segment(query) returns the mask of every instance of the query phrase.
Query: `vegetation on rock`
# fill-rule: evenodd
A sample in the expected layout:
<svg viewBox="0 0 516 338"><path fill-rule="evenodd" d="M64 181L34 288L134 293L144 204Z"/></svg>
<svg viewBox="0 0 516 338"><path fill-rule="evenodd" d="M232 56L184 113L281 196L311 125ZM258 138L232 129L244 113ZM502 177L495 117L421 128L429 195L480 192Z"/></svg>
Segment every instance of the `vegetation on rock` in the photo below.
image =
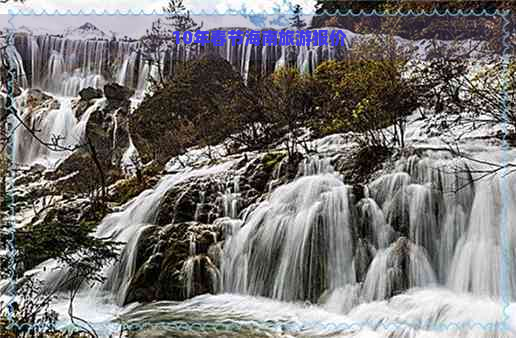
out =
<svg viewBox="0 0 516 338"><path fill-rule="evenodd" d="M139 150L141 156L144 161L155 160L161 163L165 162L173 156L184 153L188 147L195 145L213 145L221 142L229 135L236 132L241 118L253 104L245 96L245 88L239 74L233 70L230 64L217 55L211 54L204 54L198 60L187 62L172 80L163 88L144 100L140 107L136 110L129 124L134 143Z"/></svg>

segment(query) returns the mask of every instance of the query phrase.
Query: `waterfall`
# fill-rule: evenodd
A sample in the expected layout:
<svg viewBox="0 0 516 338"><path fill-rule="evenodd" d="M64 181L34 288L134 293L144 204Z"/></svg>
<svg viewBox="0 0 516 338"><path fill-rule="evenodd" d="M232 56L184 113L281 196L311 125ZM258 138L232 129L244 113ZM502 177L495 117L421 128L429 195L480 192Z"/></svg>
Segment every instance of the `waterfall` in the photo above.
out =
<svg viewBox="0 0 516 338"><path fill-rule="evenodd" d="M375 300L384 300L405 290L410 288L428 286L436 283L436 278L430 263L427 258L425 252L419 247L403 238L401 238L387 249L381 250L377 253L368 270L361 297L368 302Z"/></svg>
<svg viewBox="0 0 516 338"><path fill-rule="evenodd" d="M500 200L496 182L485 182L474 189L474 179L466 162L441 154L433 154L404 158L397 163L395 173L383 175L367 187L365 196L354 206L351 201L351 187L344 185L327 159L307 159L300 164L298 179L274 190L269 199L261 203L247 215L241 227L232 229L225 246L222 266L224 291L271 297L284 300L315 300L324 293L334 290L356 290L356 268L368 267L357 301L366 302L385 299L411 288L445 284L457 291L499 296L500 258L499 230L497 229ZM480 271L487 271L489 279Z"/></svg>
<svg viewBox="0 0 516 338"><path fill-rule="evenodd" d="M30 52L31 57L31 85L38 83L39 79L39 75L37 67L35 62L32 62L34 60L38 60L40 54L39 49L39 47L35 39L32 38L27 40L28 45L27 47Z"/></svg>
<svg viewBox="0 0 516 338"><path fill-rule="evenodd" d="M138 53L132 50L127 58L125 53L121 53L121 55L119 55L119 59L123 61L120 71L118 75L118 83L125 86L130 87L134 87L134 77L136 69L138 57Z"/></svg>
<svg viewBox="0 0 516 338"><path fill-rule="evenodd" d="M9 57L16 61L17 73L24 78L22 87L26 88L28 84L24 69L31 69L30 87L43 89L59 95L74 96L83 88L92 86L98 88L107 82L112 81L134 89L137 96L142 97L149 85L148 76L157 77L157 62L163 67L167 75L173 75L177 68L177 63L195 59L206 50L213 50L239 70L246 81L252 72L270 73L276 69L287 64L298 68L301 73L313 72L319 63L325 60L335 59L339 50L350 48L350 42L346 41L347 46L270 46L246 44L247 36L241 45L232 46L231 40L227 40L224 47L214 46L210 44L204 47L197 45L172 45L160 53L156 64L151 64L144 59L142 42L138 41L83 40L46 35L38 35L16 34L15 46L8 49Z"/></svg>
<svg viewBox="0 0 516 338"><path fill-rule="evenodd" d="M127 149L124 153L121 160L121 166L123 171L127 174L132 175L136 174L137 166L142 164L141 163L138 152L133 142L130 133L129 135L129 145Z"/></svg>
<svg viewBox="0 0 516 338"><path fill-rule="evenodd" d="M124 303L131 278L134 276L136 267L137 248L143 231L154 224L162 197L174 186L190 178L194 177L217 174L225 171L232 167L234 163L230 161L219 165L194 170L190 169L183 172L163 177L154 189L150 189L143 192L124 206L122 211L109 214L102 221L97 228L95 236L105 238L113 238L113 240L126 243L121 254L120 260L111 266L105 268L103 273L106 277L105 283L96 287L93 293L103 290L108 290L111 294L115 303L120 305ZM60 281L66 280L66 269L54 271L50 268L56 264L52 259L41 264L36 270L45 270L44 279L48 281L52 280L51 286L55 288L63 288L64 286ZM195 266L194 262L189 262Z"/></svg>
<svg viewBox="0 0 516 338"><path fill-rule="evenodd" d="M65 65L64 57L60 52L56 51L52 51L48 63L48 69L47 73L51 79L55 79L57 83L57 88L52 88L56 85L49 85L53 90L59 91L59 87L61 83L64 79Z"/></svg>
<svg viewBox="0 0 516 338"><path fill-rule="evenodd" d="M226 188L221 201L227 217L219 219L207 227L224 228L225 241L212 246L207 254L200 254L195 246L196 238L190 238L190 253L185 259L180 272L186 298L203 292L224 293L216 296L202 295L187 301L183 305L200 304L210 312L213 304L225 298L229 310L240 311L235 299L245 299L259 303L260 296L276 299L263 301L267 304L280 300L283 306L291 306L285 302L307 301L321 304L313 311L327 311L346 316L346 320L370 320L375 331L382 330L381 320L424 320L419 327L396 328L392 336L399 337L429 330L456 318L479 320L468 308L488 307L494 311L490 317L494 322L501 319L498 304L485 296L500 297L501 247L499 220L501 203L500 176L476 182L466 162L433 154L400 159L394 173L383 175L366 187L365 196L358 201L327 159L312 158L300 163L298 178L273 190L267 198L243 213L245 217L238 219L231 198L240 193L239 174L220 185ZM138 250L144 232L153 226L162 197L174 186L190 178L224 172L232 168L235 161L211 167L185 171L163 177L154 189L145 191L124 206L121 210L104 217L95 235L126 242L120 261L105 269L106 282L85 293L91 298L99 297L100 292L107 291L115 303L121 304L125 301L131 280L136 274ZM43 278L55 287L61 287L67 271L51 271L56 262L48 261L38 268L47 268ZM515 290L514 265L509 269L511 291ZM357 272L359 264L366 267L365 275L359 279ZM181 311L174 306L167 307L172 318ZM511 228L508 240L513 249L516 237ZM510 203L516 203L516 194L511 190ZM490 337L488 333L479 333L477 337ZM428 232L428 227L435 227L438 231ZM209 281L210 290L206 289L205 281ZM510 220L516 212L510 211Z"/></svg>
<svg viewBox="0 0 516 338"><path fill-rule="evenodd" d="M240 195L240 176L236 175L229 184L227 184L225 192L223 198L224 216L234 219L238 218Z"/></svg>
<svg viewBox="0 0 516 338"><path fill-rule="evenodd" d="M474 200L467 230L460 238L456 246L455 252L451 266L447 285L452 289L461 292L471 292L477 294L492 296L498 298L502 296L501 272L502 264L509 263L506 268L509 279L506 292L511 299L515 297L516 287L515 266L514 233L512 225L509 230L509 237L506 242L510 249L504 254L500 236L500 221L502 199L499 180L502 178L498 175L489 179L481 181L477 184L477 192ZM516 201L513 190L505 203L512 206ZM510 220L514 220L514 212L511 212Z"/></svg>
<svg viewBox="0 0 516 338"><path fill-rule="evenodd" d="M23 88L27 88L28 84L27 76L25 70L23 63L24 58L20 54L18 50L12 45L7 45L5 48L6 57L11 69L15 70L16 77L15 77L17 85Z"/></svg>
<svg viewBox="0 0 516 338"><path fill-rule="evenodd" d="M387 223L383 212L372 198L367 197L362 199L359 203L361 226L367 237L372 239L372 243L379 249L383 249L388 246L394 236L394 231L391 226Z"/></svg>
<svg viewBox="0 0 516 338"><path fill-rule="evenodd" d="M232 162L228 162L214 167L191 170L185 172L164 177L153 190L149 190L141 194L133 201L128 204L122 212L111 214L104 219L99 226L97 232L97 236L102 237L109 236L114 234L117 241L132 241L126 246L120 263L109 269L107 273L108 278L106 284L111 286L111 290L116 296L117 303L121 305L124 301L128 285L134 272L135 260L135 252L139 241L133 240L135 231L140 231L141 224L154 223L159 206L159 201L171 187L190 178L198 176L210 175L222 172L232 166ZM121 273L120 271L131 272L129 273ZM133 226L128 227L128 224Z"/></svg>
<svg viewBox="0 0 516 338"><path fill-rule="evenodd" d="M34 129L34 133L39 139L48 144L56 144L59 146L46 146L36 139L28 129L21 127L17 128L15 133L16 155L16 162L25 165L30 165L39 164L48 167L54 167L63 159L70 155L75 146L79 145L85 132L87 120L92 111L96 110L100 103L97 103L88 108L80 120L77 120L72 109L71 98L65 97L59 97L54 101L48 102L46 107L35 111L31 109L24 109L21 117L27 125ZM25 100L27 94L22 94L21 101Z"/></svg>
<svg viewBox="0 0 516 338"><path fill-rule="evenodd" d="M73 146L77 144L71 138L70 131L75 129L76 120L69 104L69 98L77 96L81 89L88 87L100 88L110 81L114 81L135 90L135 98L142 98L150 88L149 77L158 77L158 65L144 61L141 42L135 41L81 40L47 35L20 34L15 35L14 45L6 47L6 55L16 70L19 86L23 88L39 88L59 97L60 108L46 113L42 112L35 116L28 112L23 112L24 118L39 122L42 140L47 141L53 137L61 137L64 146ZM301 71L313 71L319 61L333 58L336 52L328 52L342 47L326 46L292 46L287 49L280 46L258 46L245 44L234 46L228 40L224 48L209 45L205 48L195 45L174 45L168 50L161 52L157 61L169 75L176 71L178 62L196 59L203 51L211 49L217 52L225 59L242 72L242 76L246 80L251 72L256 71L268 74L283 64L294 62ZM37 163L52 167L70 152L64 152L60 155L35 144L34 140L28 140L29 135L23 131L16 136L19 162L25 164L33 164ZM314 55L327 55L322 57L313 58ZM26 75L26 69L30 70L29 76ZM292 56L286 57L287 50Z"/></svg>
<svg viewBox="0 0 516 338"><path fill-rule="evenodd" d="M437 274L440 282L446 282L454 251L460 236L465 233L473 199L475 195L473 178L465 161L456 159L452 159L443 154L432 154L422 158L414 156L401 160L397 165L398 172L383 176L370 184L368 188L370 196L378 203L385 215L387 223L397 231L409 237L416 245L420 246L426 250Z"/></svg>
<svg viewBox="0 0 516 338"><path fill-rule="evenodd" d="M187 299L205 291L199 280L210 280L210 292L223 294L197 297L182 304L152 304L165 316L184 315L186 306L215 312L219 310L241 318L267 320L272 315L289 324L299 319L287 311L311 318L330 317L341 324L350 319L373 321L379 330L382 320L404 320L425 321L418 330L411 328L397 328L393 337L414 336L446 320L480 320L478 312L495 321L500 320L500 305L493 300L507 292L512 301L516 296L516 233L513 226L516 210L507 210L510 225L506 238L501 236L502 206L516 204L515 179L508 179L508 201L502 201L501 174L476 182L476 165L466 160L456 159L446 152L416 150L412 156L401 156L390 173L384 173L364 187L345 184L344 177L331 165L337 158L329 156L346 142L342 136L332 136L320 144L320 156L302 160L295 179L284 184L285 158L276 166L268 182L268 192L243 211L247 179L241 172L224 182L216 182L222 189L219 200L223 218L216 219L210 227L224 230L224 240L211 245L208 252L201 254L194 235L188 238L189 254L185 259L180 273ZM78 119L72 109L73 98L85 87L102 87L106 82L115 81L136 90L134 102L149 90L149 76L156 76L157 68L143 59L140 41L75 40L51 36L35 36L24 34L15 38L15 47L7 46L6 54L19 75L18 85L24 89L18 100L23 121L36 129L36 136L49 144L58 136L61 147L72 148L83 143L89 116L106 105L106 99L96 99ZM95 236L126 242L119 261L105 268L106 282L82 293L92 299L105 292L115 304L125 304L130 284L137 272L138 251L147 230L157 229L156 220L162 198L171 188L192 178L222 173L233 168L235 160L210 167L190 168L162 178L153 189L146 190L103 219L98 226ZM321 61L337 58L340 49L326 46L247 46L245 37L243 45L233 46L229 43L223 48L176 45L161 54L159 60L169 74L173 74L181 61L192 60L208 49L213 49L240 71L245 81L257 71L266 74L286 65L292 65L305 74L313 71ZM69 155L71 151L54 151L42 145L24 128L17 128L15 135L16 162L26 165L40 164L52 168ZM55 271L56 261L46 261L37 268L51 288L63 288L67 270ZM30 86L56 95L37 110L25 101ZM121 160L130 173L138 154L129 135L129 145ZM200 221L207 194L201 190L195 220ZM507 258L508 290L504 290L500 281L505 262L501 257ZM115 112L113 144L121 128ZM313 328L306 336L328 335ZM292 303L310 301L311 307ZM205 313L188 310L201 317ZM495 328L495 337L502 336ZM330 333L341 334L344 329Z"/></svg>
<svg viewBox="0 0 516 338"><path fill-rule="evenodd" d="M217 293L220 287L220 274L217 268L206 255L194 255L187 258L180 273L184 282L185 288L185 297L190 298L202 292L202 289L197 289L197 284L207 284L213 287L214 289L209 291ZM209 283L205 283L207 279Z"/></svg>
<svg viewBox="0 0 516 338"><path fill-rule="evenodd" d="M317 300L324 290L336 288L355 282L351 264L353 255L351 228L350 187L344 185L341 180L331 174L318 175L301 177L292 183L280 187L273 192L269 200L262 203L248 215L245 223L224 248L223 267L224 291L266 296L284 300Z"/></svg>
<svg viewBox="0 0 516 338"><path fill-rule="evenodd" d="M300 163L298 172L298 176L308 176L322 174L326 173L331 174L338 175L331 164L330 159L324 158L321 159L317 158L310 158L312 157L305 159Z"/></svg>

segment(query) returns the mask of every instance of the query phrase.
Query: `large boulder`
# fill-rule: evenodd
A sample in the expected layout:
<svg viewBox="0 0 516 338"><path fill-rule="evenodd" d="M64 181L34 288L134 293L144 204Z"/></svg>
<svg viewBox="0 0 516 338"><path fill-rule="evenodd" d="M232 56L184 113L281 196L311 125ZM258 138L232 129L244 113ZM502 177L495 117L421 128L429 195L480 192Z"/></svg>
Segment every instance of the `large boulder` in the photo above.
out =
<svg viewBox="0 0 516 338"><path fill-rule="evenodd" d="M95 99L102 98L103 94L101 89L91 88L93 87L89 87L82 89L79 93L81 100L89 101L93 99Z"/></svg>
<svg viewBox="0 0 516 338"><path fill-rule="evenodd" d="M153 96L146 98L131 116L130 125L132 139L144 162L155 160L164 163L174 156L182 153L189 147L195 145L218 144L232 133L238 130L239 120L245 116L245 110L255 106L248 99L251 95L242 95L246 89L240 76L233 68L230 63L215 55L205 54L197 60L185 62L173 79L162 88L157 90Z"/></svg>
<svg viewBox="0 0 516 338"><path fill-rule="evenodd" d="M111 110L106 107L92 111L86 126L86 142L89 141L94 148L98 158L106 167L111 165L118 166L121 164L122 156L129 146L129 134L127 126L128 116L127 111L120 107L111 107Z"/></svg>
<svg viewBox="0 0 516 338"><path fill-rule="evenodd" d="M116 83L109 83L104 86L104 94L107 99L107 100L116 101L125 101L130 99L130 97L134 95L134 90L128 88L120 85Z"/></svg>
<svg viewBox="0 0 516 338"><path fill-rule="evenodd" d="M103 98L103 93L101 89L91 88L93 87L88 87L83 89L79 93L79 99L74 102L73 107L74 112L75 110L75 115L77 119L80 119L87 109L95 103L91 100Z"/></svg>

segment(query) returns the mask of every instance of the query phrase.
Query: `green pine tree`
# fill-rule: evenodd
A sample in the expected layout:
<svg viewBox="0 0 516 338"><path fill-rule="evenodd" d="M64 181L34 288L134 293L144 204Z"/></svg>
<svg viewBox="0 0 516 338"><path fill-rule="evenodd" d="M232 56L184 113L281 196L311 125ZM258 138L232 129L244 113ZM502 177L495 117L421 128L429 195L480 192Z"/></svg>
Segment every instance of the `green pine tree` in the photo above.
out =
<svg viewBox="0 0 516 338"><path fill-rule="evenodd" d="M295 29L299 30L303 29L306 25L305 21L301 18L302 12L302 7L298 4L294 7L293 11L293 15L290 19L290 27L297 28Z"/></svg>

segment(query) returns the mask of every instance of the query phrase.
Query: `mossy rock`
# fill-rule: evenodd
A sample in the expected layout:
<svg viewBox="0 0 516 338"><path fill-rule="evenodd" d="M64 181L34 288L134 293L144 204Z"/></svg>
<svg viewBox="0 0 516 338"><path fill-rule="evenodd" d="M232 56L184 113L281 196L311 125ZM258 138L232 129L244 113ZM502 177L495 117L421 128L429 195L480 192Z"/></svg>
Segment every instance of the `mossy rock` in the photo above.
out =
<svg viewBox="0 0 516 338"><path fill-rule="evenodd" d="M187 222L169 225L163 228L153 227L146 229L140 238L140 243L138 244L137 271L130 283L125 303L137 302L148 302L156 300L173 300L180 301L186 299L186 286L184 278L184 266L191 256L191 238L195 242L196 252L200 261L200 275L204 277L203 266L210 264L210 268L214 266L207 254L210 246L216 243L216 238L222 238L221 230L212 226L194 222ZM200 278L197 282L196 289L201 293L213 291L213 286L209 285L209 279ZM215 235L207 235L208 231Z"/></svg>
<svg viewBox="0 0 516 338"><path fill-rule="evenodd" d="M262 159L263 168L266 172L270 173L273 172L276 167L287 155L287 153L283 151L279 152L270 152L266 153L264 157Z"/></svg>
<svg viewBox="0 0 516 338"><path fill-rule="evenodd" d="M111 188L112 189L109 196L110 201L115 202L119 204L124 204L133 198L137 196L145 190L153 187L158 181L160 177L150 176L143 176L141 183L136 176L131 177L122 179L116 182Z"/></svg>
<svg viewBox="0 0 516 338"><path fill-rule="evenodd" d="M368 183L378 171L382 169L386 161L390 159L392 155L392 149L387 147L375 147L371 146L367 147L357 147L359 146L347 150L337 158L333 163L336 170L343 175L345 182L352 185L359 185Z"/></svg>

